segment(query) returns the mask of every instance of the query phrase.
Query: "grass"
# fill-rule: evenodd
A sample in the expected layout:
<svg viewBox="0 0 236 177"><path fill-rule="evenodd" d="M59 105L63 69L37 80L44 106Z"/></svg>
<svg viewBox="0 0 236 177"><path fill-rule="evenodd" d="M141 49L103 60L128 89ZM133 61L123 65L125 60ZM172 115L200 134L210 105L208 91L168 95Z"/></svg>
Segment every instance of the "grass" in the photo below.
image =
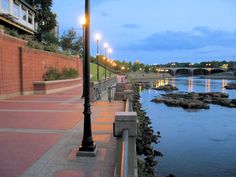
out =
<svg viewBox="0 0 236 177"><path fill-rule="evenodd" d="M90 63L90 72L92 76L91 80L93 81L97 81L97 65L93 63ZM100 66L99 67L99 78L100 80L105 78L105 68L104 68ZM110 72L108 69L106 73L107 75L108 78L110 76ZM112 72L111 75L112 76L115 74Z"/></svg>

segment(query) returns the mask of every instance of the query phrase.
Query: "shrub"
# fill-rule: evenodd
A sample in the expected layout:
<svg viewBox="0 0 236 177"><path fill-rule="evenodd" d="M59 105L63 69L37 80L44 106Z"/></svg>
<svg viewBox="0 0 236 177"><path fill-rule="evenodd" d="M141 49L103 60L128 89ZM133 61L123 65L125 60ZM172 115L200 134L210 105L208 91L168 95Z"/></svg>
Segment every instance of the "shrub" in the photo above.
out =
<svg viewBox="0 0 236 177"><path fill-rule="evenodd" d="M6 30L4 32L9 35L19 38L21 38L20 34L15 30L4 29Z"/></svg>
<svg viewBox="0 0 236 177"><path fill-rule="evenodd" d="M0 30L3 29L4 31L5 27L2 25L0 25Z"/></svg>
<svg viewBox="0 0 236 177"><path fill-rule="evenodd" d="M58 46L54 44L48 44L44 46L43 49L43 50L51 52L58 52Z"/></svg>
<svg viewBox="0 0 236 177"><path fill-rule="evenodd" d="M37 49L43 50L43 48L44 48L42 44L36 41L34 41L30 40L29 42L28 40L28 46L32 48Z"/></svg>
<svg viewBox="0 0 236 177"><path fill-rule="evenodd" d="M62 79L62 74L61 73L57 68L49 67L49 68L43 76L43 79L46 81L58 80Z"/></svg>
<svg viewBox="0 0 236 177"><path fill-rule="evenodd" d="M64 79L68 79L77 78L78 77L78 73L76 69L72 68L63 68L62 73L62 74L64 78Z"/></svg>
<svg viewBox="0 0 236 177"><path fill-rule="evenodd" d="M46 81L58 80L69 79L77 78L78 77L78 73L76 69L72 68L63 68L63 70L61 71L56 68L52 67L49 67L49 68L43 76L43 79Z"/></svg>

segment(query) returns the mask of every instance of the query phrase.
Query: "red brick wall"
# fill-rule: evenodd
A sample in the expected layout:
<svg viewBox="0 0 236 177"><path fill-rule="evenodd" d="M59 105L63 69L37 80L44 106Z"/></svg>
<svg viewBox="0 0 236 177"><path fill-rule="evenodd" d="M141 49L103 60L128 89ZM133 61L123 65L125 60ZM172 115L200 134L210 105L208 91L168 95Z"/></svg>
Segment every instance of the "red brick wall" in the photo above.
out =
<svg viewBox="0 0 236 177"><path fill-rule="evenodd" d="M42 77L48 67L52 66L61 69L64 67L69 67L77 69L81 78L82 76L82 60L75 57L70 57L62 55L44 51L33 49L26 47L26 41L21 40L4 34L0 32L0 98L7 95L12 94L20 94L20 49L22 46L22 68L23 76L22 74L23 84L23 92L33 92L33 81L42 81Z"/></svg>

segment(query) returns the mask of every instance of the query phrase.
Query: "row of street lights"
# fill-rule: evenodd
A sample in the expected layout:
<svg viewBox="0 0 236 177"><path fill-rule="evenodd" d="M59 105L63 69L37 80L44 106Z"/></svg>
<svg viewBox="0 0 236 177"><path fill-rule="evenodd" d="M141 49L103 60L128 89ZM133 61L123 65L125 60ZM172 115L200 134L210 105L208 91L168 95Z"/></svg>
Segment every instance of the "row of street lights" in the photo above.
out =
<svg viewBox="0 0 236 177"><path fill-rule="evenodd" d="M97 80L99 80L99 41L101 40L101 36L100 34L96 34L95 36L97 47L96 59L97 69ZM108 47L110 46L108 44L106 41L104 44L104 53L105 51L103 59L106 61L107 60L109 60L107 55L109 54L109 56L112 52L112 49ZM106 72L107 68L106 64L104 65L105 69L105 78L107 78L107 74Z"/></svg>
<svg viewBox="0 0 236 177"><path fill-rule="evenodd" d="M97 72L97 80L99 80L99 43L101 40L101 36L98 32L95 36L96 44L96 56ZM109 56L112 52L112 49L108 47L110 46L108 44L106 41L104 44L104 58L102 59L106 60L104 61L109 60L107 55L109 54ZM80 21L82 26L83 32L83 39L84 37L84 29L86 22L86 20L84 16L83 16ZM107 70L106 72L107 68L105 63L105 78L107 78L107 72L106 74Z"/></svg>

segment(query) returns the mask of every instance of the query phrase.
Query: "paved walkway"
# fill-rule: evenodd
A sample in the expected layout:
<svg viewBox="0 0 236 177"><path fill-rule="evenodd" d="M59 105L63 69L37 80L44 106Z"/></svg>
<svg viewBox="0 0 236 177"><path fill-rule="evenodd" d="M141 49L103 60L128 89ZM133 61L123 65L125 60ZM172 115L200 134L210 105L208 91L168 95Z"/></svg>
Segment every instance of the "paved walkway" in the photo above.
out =
<svg viewBox="0 0 236 177"><path fill-rule="evenodd" d="M123 111L123 106L122 102L113 102L111 103L104 101L97 102L92 104L92 122L93 136L98 148L98 153L96 157L76 157L76 151L82 140L83 124L83 101L81 98L81 88L77 88L62 93L43 96L23 96L0 101L0 177L89 177L112 177L114 172L115 144L115 139L112 135L112 124L114 120L115 111Z"/></svg>

